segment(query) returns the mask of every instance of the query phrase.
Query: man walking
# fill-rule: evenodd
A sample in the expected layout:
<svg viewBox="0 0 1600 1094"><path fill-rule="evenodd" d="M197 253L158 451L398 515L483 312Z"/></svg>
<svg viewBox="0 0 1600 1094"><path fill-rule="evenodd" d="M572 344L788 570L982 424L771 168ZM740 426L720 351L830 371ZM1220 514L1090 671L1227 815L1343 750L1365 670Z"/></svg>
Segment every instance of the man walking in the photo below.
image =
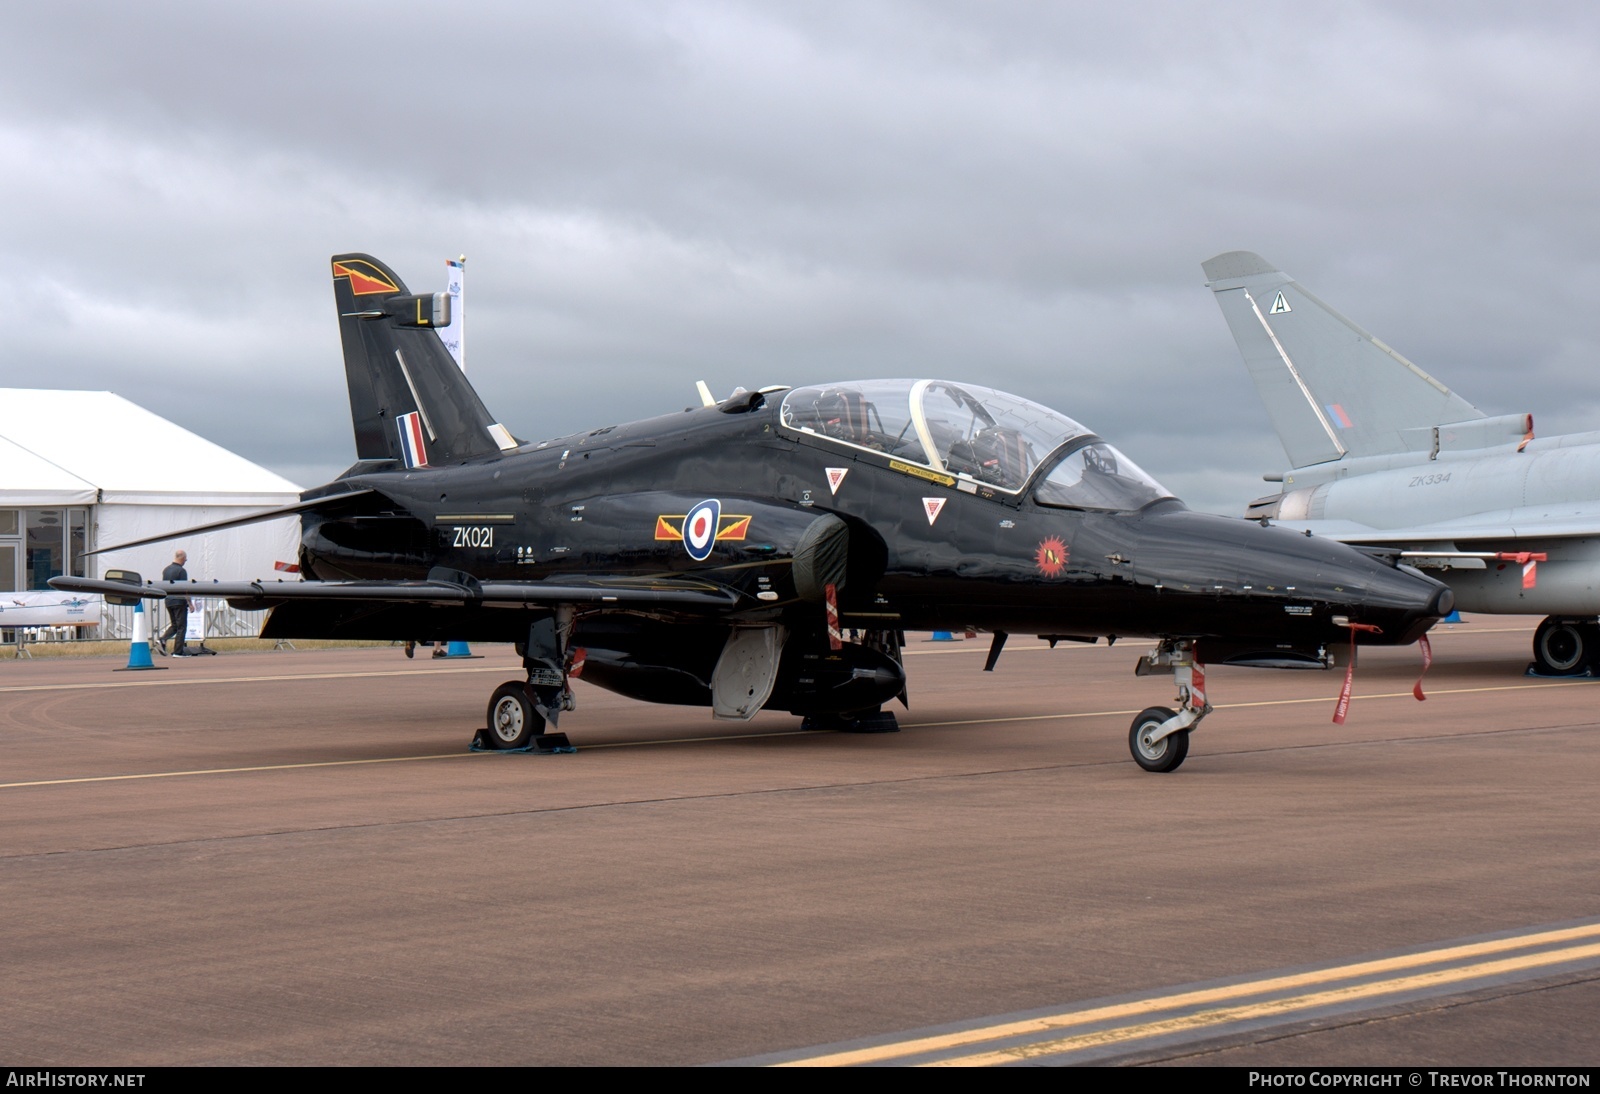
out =
<svg viewBox="0 0 1600 1094"><path fill-rule="evenodd" d="M164 600L169 619L169 626L157 640L156 649L166 655L166 641L170 638L174 639L173 656L188 656L186 645L187 617L190 606L189 597L170 595ZM174 561L165 568L162 574L162 580L169 583L187 581L188 577L185 567L187 553L181 549L175 552Z"/></svg>

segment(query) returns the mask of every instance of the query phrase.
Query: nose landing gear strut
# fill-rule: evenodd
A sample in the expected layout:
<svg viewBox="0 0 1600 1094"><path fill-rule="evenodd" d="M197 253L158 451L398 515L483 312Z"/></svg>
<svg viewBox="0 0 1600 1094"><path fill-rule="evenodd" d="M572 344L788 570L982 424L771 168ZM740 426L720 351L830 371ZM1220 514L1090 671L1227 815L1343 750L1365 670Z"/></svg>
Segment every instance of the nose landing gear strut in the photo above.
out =
<svg viewBox="0 0 1600 1094"><path fill-rule="evenodd" d="M1135 675L1151 675L1164 668L1170 668L1177 684L1179 709L1175 711L1166 707L1150 707L1140 712L1132 722L1129 735L1130 751L1136 763L1146 771L1161 773L1174 771L1183 763L1188 753L1190 732L1212 709L1206 698L1204 665L1195 658L1193 640L1164 639L1137 663Z"/></svg>

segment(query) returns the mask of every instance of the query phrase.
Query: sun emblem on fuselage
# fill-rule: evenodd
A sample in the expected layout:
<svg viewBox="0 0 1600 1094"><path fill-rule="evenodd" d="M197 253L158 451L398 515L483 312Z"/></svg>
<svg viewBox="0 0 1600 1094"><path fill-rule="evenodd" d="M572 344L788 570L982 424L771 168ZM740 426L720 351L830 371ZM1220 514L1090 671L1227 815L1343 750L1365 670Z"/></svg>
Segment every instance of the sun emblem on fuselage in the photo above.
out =
<svg viewBox="0 0 1600 1094"><path fill-rule="evenodd" d="M1049 537L1040 543L1036 551L1035 560L1038 569L1044 576L1053 578L1062 575L1068 559L1068 549L1063 540L1058 537Z"/></svg>

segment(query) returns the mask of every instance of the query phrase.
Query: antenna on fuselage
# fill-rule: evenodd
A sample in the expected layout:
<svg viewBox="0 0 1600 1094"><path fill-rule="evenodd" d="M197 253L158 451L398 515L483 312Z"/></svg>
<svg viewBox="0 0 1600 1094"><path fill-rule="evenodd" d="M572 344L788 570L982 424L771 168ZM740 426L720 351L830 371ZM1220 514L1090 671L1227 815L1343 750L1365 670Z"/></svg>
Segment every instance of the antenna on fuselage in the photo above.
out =
<svg viewBox="0 0 1600 1094"><path fill-rule="evenodd" d="M702 406L707 407L715 406L717 402L711 392L708 386L704 380L696 380L696 387L702 403Z"/></svg>

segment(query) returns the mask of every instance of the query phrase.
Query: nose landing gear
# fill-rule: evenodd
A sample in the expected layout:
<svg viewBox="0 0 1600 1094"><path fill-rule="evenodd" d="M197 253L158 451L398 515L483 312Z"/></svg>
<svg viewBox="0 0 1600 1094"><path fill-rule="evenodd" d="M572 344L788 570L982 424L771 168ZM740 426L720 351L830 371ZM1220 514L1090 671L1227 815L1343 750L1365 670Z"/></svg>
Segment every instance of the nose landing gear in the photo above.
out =
<svg viewBox="0 0 1600 1094"><path fill-rule="evenodd" d="M1136 666L1136 675L1150 675L1163 668L1171 668L1178 690L1179 710L1162 707L1145 708L1132 722L1129 735L1130 751L1136 763L1147 772L1164 773L1176 770L1184 761L1188 753L1190 732L1212 709L1206 699L1204 665L1194 657L1193 640L1162 639Z"/></svg>

